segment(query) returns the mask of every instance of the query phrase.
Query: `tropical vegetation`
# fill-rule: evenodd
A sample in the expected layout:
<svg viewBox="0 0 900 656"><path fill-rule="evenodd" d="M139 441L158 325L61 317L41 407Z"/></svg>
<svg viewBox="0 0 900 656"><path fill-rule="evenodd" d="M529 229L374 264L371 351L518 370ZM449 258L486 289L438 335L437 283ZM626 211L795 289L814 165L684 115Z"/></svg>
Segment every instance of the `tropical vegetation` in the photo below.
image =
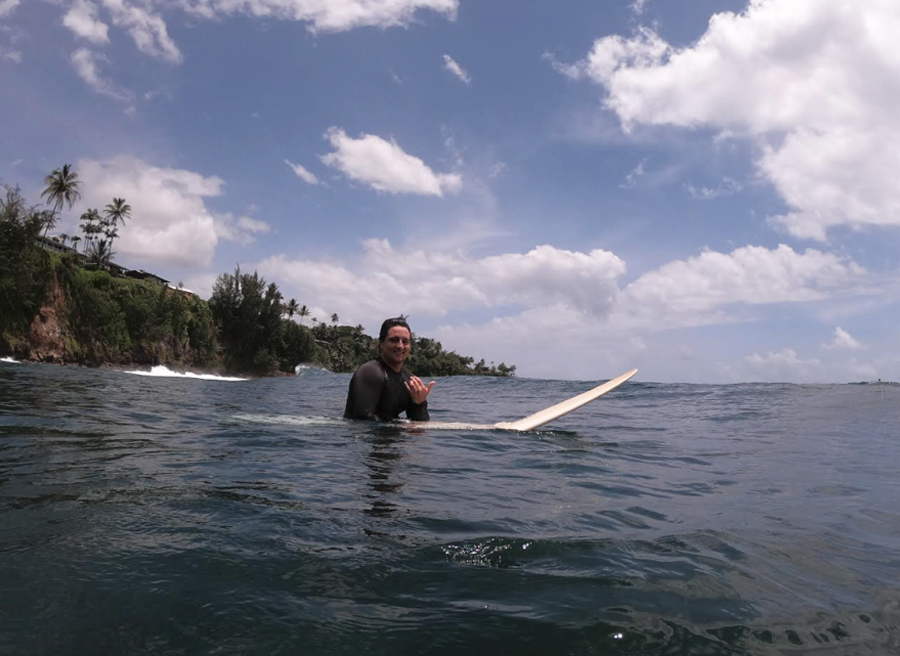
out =
<svg viewBox="0 0 900 656"><path fill-rule="evenodd" d="M365 334L363 326L341 325L338 313L330 313L330 324L312 317L312 326L303 325L312 310L291 297L286 303L277 285L252 272L225 273L218 277L208 302L181 288L125 276L112 260L119 227L132 218L132 207L122 198L114 198L102 211L90 207L80 215L81 236L60 235L52 239L61 244L72 243L72 248L61 254L46 250L47 232L57 224L64 206L70 209L80 197L80 180L70 165L63 165L45 178L46 189L41 195L49 209L28 205L19 188L2 185L0 200L0 355L97 365L110 364L169 364L260 375L293 372L298 363L311 363L336 372L350 372L377 354L377 339ZM444 349L439 342L413 334L413 348L406 366L414 373L425 376L479 375L508 376L515 374L515 366L486 364Z"/></svg>

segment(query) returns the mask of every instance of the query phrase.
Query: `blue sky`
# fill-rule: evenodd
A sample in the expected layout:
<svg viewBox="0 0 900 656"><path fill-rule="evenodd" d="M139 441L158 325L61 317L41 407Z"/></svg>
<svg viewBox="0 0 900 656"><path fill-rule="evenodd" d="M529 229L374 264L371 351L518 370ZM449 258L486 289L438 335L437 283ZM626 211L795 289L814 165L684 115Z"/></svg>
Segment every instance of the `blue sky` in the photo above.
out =
<svg viewBox="0 0 900 656"><path fill-rule="evenodd" d="M475 358L516 364L523 376L594 380L638 366L643 380L702 382L772 381L817 382L900 379L897 257L900 229L900 55L893 42L900 27L900 6L893 0L691 0L513 2L505 0L0 0L0 181L19 185L36 202L47 172L71 162L83 181L82 200L65 215L59 231L74 234L80 213L124 195L134 211L115 246L119 263L153 270L208 297L218 273L256 269L323 320L338 312L342 323L362 324L372 333L386 315L409 314L415 331Z"/></svg>

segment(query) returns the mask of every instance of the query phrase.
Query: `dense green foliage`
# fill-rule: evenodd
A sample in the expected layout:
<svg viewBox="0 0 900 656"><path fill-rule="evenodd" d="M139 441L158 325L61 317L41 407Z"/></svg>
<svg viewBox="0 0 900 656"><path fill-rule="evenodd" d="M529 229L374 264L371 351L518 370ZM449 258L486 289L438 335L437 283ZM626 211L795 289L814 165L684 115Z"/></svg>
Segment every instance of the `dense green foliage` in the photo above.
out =
<svg viewBox="0 0 900 656"><path fill-rule="evenodd" d="M46 226L47 213L28 206L22 197L19 188L3 186L4 193L0 200L0 336L10 342L24 334L43 301L50 274L48 253L34 246L35 240Z"/></svg>
<svg viewBox="0 0 900 656"><path fill-rule="evenodd" d="M78 174L67 164L45 178L47 186L42 195L54 209L44 211L27 205L18 188L3 186L5 197L0 198L0 354L91 364L173 364L264 375L293 371L298 364L310 363L338 372L349 372L378 355L378 340L365 334L362 326L340 326L338 313L331 314L331 325L314 320L311 329L301 324L311 311L293 299L285 304L276 283L268 283L256 273L223 274L218 278L208 303L191 293L152 281L112 275L111 247L118 233L117 226L131 216L132 208L120 197L105 207L104 217L90 208L81 217L84 236L84 252L50 253L41 246L41 235L56 223L59 212L80 197ZM492 366L444 350L439 342L414 336L407 369L421 376L484 375L514 376L515 366ZM63 234L54 240L63 244L70 238ZM73 245L82 238L72 237Z"/></svg>
<svg viewBox="0 0 900 656"><path fill-rule="evenodd" d="M298 364L318 359L319 351L308 329L282 317L283 307L281 294L274 283L269 284L255 272L251 274L241 273L239 267L234 274L222 274L216 282L208 305L219 331L219 335L225 350L225 364L229 369L263 374L278 370L289 372Z"/></svg>
<svg viewBox="0 0 900 656"><path fill-rule="evenodd" d="M94 363L113 362L135 362L151 364L188 363L213 367L217 362L217 347L216 332L209 306L196 296L180 292L150 281L114 277L104 271L92 271L79 267L73 257L53 257L55 277L66 298L67 326L73 338L71 355L77 360Z"/></svg>

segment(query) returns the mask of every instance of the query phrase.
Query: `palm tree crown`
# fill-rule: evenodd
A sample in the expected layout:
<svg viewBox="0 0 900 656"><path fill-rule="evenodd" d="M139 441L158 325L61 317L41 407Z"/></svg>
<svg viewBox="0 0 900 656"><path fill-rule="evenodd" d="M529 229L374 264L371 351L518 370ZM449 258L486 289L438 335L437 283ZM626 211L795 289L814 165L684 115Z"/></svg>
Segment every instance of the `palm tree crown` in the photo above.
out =
<svg viewBox="0 0 900 656"><path fill-rule="evenodd" d="M288 314L289 318L293 318L294 314L297 313L300 308L298 302L292 298L284 307L284 312Z"/></svg>
<svg viewBox="0 0 900 656"><path fill-rule="evenodd" d="M47 204L54 204L54 212L59 212L66 203L70 209L80 197L78 189L80 182L76 173L69 164L64 164L63 167L55 169L50 175L46 176L44 182L47 186L40 196L47 197Z"/></svg>
<svg viewBox="0 0 900 656"><path fill-rule="evenodd" d="M106 205L104 212L105 217L114 229L120 222L124 225L126 218L131 218L131 206L125 202L125 198L114 198L112 203Z"/></svg>

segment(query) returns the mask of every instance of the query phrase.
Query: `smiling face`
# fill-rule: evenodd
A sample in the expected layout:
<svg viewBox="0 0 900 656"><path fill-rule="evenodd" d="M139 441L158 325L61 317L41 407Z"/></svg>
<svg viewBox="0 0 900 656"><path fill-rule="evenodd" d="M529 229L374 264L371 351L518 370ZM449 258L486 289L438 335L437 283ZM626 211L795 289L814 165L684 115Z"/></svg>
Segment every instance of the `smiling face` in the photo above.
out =
<svg viewBox="0 0 900 656"><path fill-rule="evenodd" d="M394 326L389 329L384 340L379 342L380 354L383 361L396 371L399 372L405 360L409 355L411 343L411 335L408 328L401 326Z"/></svg>

